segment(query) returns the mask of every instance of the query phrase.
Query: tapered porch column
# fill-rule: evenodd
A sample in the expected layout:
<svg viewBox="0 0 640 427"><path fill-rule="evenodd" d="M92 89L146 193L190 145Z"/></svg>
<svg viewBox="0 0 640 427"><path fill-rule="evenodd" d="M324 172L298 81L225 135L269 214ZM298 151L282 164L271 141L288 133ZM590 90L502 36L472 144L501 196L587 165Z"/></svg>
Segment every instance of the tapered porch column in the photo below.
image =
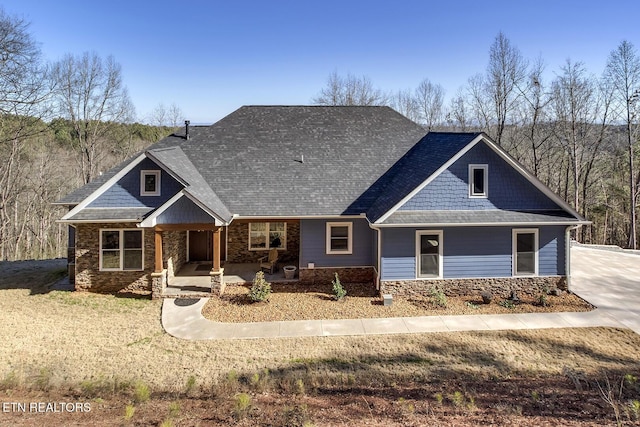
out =
<svg viewBox="0 0 640 427"><path fill-rule="evenodd" d="M162 239L162 231L156 229L155 232L155 273L159 273L163 271L163 262Z"/></svg>
<svg viewBox="0 0 640 427"><path fill-rule="evenodd" d="M220 249L220 244L221 228L217 226L213 231L213 271L220 271L221 264Z"/></svg>

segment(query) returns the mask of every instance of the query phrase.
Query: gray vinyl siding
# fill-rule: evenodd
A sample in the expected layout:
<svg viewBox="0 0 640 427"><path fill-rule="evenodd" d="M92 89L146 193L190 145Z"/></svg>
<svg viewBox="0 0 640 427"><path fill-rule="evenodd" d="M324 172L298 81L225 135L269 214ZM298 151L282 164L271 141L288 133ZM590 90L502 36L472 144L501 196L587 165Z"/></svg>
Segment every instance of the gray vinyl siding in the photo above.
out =
<svg viewBox="0 0 640 427"><path fill-rule="evenodd" d="M369 226L366 219L350 218L348 219L304 219L300 221L300 265L304 267L311 262L317 267L337 267L374 266L375 254L375 232ZM352 222L353 232L352 254L326 254L326 222Z"/></svg>
<svg viewBox="0 0 640 427"><path fill-rule="evenodd" d="M513 210L556 210L561 208L531 183L483 142L476 145L413 197L404 204L398 210L490 210L494 209ZM475 197L469 197L469 164L488 164L487 198Z"/></svg>
<svg viewBox="0 0 640 427"><path fill-rule="evenodd" d="M206 223L213 223L215 220L187 197L183 196L181 198L159 215L156 222L159 224L183 224Z"/></svg>
<svg viewBox="0 0 640 427"><path fill-rule="evenodd" d="M137 165L116 183L87 206L93 208L132 207L159 207L176 194L184 187L181 184L163 170L151 160L147 158ZM161 187L160 196L140 196L140 176L141 170L161 170Z"/></svg>
<svg viewBox="0 0 640 427"><path fill-rule="evenodd" d="M451 227L443 229L443 278L477 278L512 277L512 230L519 227ZM410 280L416 278L416 230L429 230L429 228L386 228L382 233L381 280ZM550 227L537 227L539 231L539 246L538 259L540 276L548 276L565 275L565 229L562 225Z"/></svg>

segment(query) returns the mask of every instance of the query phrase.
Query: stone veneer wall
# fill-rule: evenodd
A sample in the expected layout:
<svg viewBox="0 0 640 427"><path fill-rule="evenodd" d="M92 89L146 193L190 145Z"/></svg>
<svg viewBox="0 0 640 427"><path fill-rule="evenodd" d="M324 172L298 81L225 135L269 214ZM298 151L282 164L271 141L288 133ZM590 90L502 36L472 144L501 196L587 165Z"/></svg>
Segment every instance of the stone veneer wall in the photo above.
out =
<svg viewBox="0 0 640 427"><path fill-rule="evenodd" d="M372 267L355 267L351 268L313 268L315 269L303 268L299 270L299 281L303 284L320 284L322 283L331 284L334 279L334 274L338 273L340 281L343 283L369 283L375 281L375 269Z"/></svg>
<svg viewBox="0 0 640 427"><path fill-rule="evenodd" d="M135 229L136 225L132 223L107 223L103 224L76 224L76 251L75 256L76 270L75 289L85 291L104 293L112 293L120 291L151 291L151 279L150 275L154 270L154 231L149 229L143 229L144 249L144 271L99 271L99 235L100 229L119 229L124 228Z"/></svg>
<svg viewBox="0 0 640 427"><path fill-rule="evenodd" d="M527 295L534 296L551 289L557 288L566 290L566 276L552 276L548 277L517 277L495 278L458 279L420 280L380 281L380 293L404 296L419 294L426 296L430 295L432 289L436 288L442 291L448 296L455 296L478 295L484 291L490 291L495 297L508 298L513 290L520 295Z"/></svg>
<svg viewBox="0 0 640 427"><path fill-rule="evenodd" d="M257 251L249 250L249 230L248 221L234 221L227 227L227 261L234 263L256 263L260 257L268 256L268 250L261 250ZM299 256L300 226L299 220L285 220L280 222L286 222L286 250L279 251L279 257L278 262L288 262L297 261Z"/></svg>
<svg viewBox="0 0 640 427"><path fill-rule="evenodd" d="M187 243L186 231L165 231L162 236L163 238L163 258L164 266L167 270L168 279L174 277L175 273L179 271L182 266L186 263Z"/></svg>

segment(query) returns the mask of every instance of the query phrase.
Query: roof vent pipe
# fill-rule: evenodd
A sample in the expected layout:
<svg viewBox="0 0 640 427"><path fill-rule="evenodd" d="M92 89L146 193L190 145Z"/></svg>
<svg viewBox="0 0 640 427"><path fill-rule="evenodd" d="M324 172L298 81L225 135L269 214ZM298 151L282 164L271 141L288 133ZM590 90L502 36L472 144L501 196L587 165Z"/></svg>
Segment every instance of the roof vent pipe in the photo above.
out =
<svg viewBox="0 0 640 427"><path fill-rule="evenodd" d="M188 140L190 139L189 128L190 122L189 120L185 120L185 134L186 140Z"/></svg>

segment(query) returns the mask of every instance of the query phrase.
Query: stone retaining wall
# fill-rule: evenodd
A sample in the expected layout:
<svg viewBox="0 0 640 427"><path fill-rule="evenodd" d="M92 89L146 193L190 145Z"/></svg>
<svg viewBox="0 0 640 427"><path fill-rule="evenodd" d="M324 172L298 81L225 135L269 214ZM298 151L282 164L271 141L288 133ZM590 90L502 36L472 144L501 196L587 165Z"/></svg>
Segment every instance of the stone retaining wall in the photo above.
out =
<svg viewBox="0 0 640 427"><path fill-rule="evenodd" d="M461 279L415 280L391 281L380 281L380 294L389 294L403 296L409 296L413 294L430 295L432 289L436 288L442 291L448 296L455 296L478 295L484 291L489 291L497 298L508 298L513 290L519 295L526 295L535 296L554 288L566 290L566 276L553 276L549 277L518 277L496 278Z"/></svg>
<svg viewBox="0 0 640 427"><path fill-rule="evenodd" d="M312 269L306 268L301 268L299 271L299 281L303 284L318 284L322 283L331 284L334 279L334 274L338 273L339 278L342 283L366 283L375 281L375 269L372 267L355 267L351 268L316 268Z"/></svg>

